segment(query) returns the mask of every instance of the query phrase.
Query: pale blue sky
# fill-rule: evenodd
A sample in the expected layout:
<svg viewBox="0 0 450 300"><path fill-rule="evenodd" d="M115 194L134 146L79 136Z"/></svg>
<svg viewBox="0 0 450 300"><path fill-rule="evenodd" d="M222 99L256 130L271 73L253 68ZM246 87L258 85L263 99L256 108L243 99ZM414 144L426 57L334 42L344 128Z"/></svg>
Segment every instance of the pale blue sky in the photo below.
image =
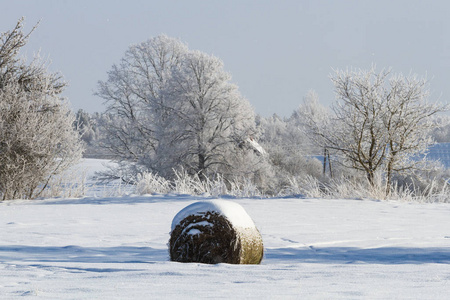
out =
<svg viewBox="0 0 450 300"><path fill-rule="evenodd" d="M118 62L130 44L138 43L162 33L181 39L193 49L216 55L224 61L225 69L231 73L242 94L247 98L259 114L266 116L276 113L282 116L289 116L298 106L309 89L315 89L324 105L334 100L333 87L329 79L332 69L349 67L368 68L374 63L380 68L392 66L395 72L414 73L427 76L431 81L432 97L447 103L450 97L450 1L385 0L369 1L342 1L338 0L288 1L279 0L271 1L197 1L83 0L0 0L0 31L11 30L21 16L26 16L26 30L30 29L39 19L42 23L33 35L27 48L28 55L41 49L42 56L49 56L52 61L51 69L60 71L70 84L65 93L74 109L82 108L90 112L103 111L102 100L92 95L98 80L105 80L107 72L113 64Z"/></svg>

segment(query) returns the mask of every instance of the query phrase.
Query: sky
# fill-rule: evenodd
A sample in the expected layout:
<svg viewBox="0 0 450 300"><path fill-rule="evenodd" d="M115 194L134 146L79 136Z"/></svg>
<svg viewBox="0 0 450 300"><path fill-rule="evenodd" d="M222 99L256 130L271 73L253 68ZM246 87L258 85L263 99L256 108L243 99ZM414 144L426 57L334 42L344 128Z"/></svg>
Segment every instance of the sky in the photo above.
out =
<svg viewBox="0 0 450 300"><path fill-rule="evenodd" d="M450 1L444 0L427 1L409 0L346 1L342 0L300 0L248 1L244 0L210 1L191 0L187 1L111 0L0 0L0 32L10 31L21 17L25 17L25 31L29 31L40 19L40 23L22 54L30 57L38 51L42 57L51 59L50 71L60 71L69 85L64 93L74 110L83 109L89 112L101 112L105 110L103 100L94 95L98 81L107 79L107 73L113 65L118 63L130 45L141 43L162 33L177 38L188 44L190 49L196 49L217 56L224 62L225 70L231 74L233 83L237 84L242 95L248 99L257 113L263 116L270 116L275 113L286 118L300 105L309 90L316 90L323 105L330 105L335 98L330 76L336 70L349 68L368 69L375 63L378 69L392 67L393 73L414 74L430 79L431 99L449 104L450 94L450 17Z"/></svg>

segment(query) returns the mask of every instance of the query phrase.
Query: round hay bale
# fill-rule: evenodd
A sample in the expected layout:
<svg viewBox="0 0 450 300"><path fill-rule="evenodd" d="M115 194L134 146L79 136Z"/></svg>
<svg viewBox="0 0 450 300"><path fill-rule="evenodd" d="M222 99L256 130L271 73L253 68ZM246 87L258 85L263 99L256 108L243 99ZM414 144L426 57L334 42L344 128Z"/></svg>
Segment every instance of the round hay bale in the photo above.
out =
<svg viewBox="0 0 450 300"><path fill-rule="evenodd" d="M251 219L243 208L238 204L234 202L222 200L214 200L212 201L203 201L194 203L181 210L173 219L169 244L170 260L180 262L195 262L213 264L219 263L242 264L259 264L263 257L263 244L261 235Z"/></svg>

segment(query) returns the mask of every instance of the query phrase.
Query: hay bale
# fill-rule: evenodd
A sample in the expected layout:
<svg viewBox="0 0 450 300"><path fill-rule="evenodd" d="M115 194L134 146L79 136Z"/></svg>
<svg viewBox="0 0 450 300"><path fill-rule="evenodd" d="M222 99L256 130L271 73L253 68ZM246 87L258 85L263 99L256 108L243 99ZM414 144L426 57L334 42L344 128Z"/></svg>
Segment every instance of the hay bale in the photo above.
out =
<svg viewBox="0 0 450 300"><path fill-rule="evenodd" d="M180 262L196 262L214 264L219 263L242 264L259 264L263 257L263 246L262 237L251 219L243 208L238 204L230 201L220 200L204 201L194 203L181 210L174 218L172 224L172 229L169 244L170 260Z"/></svg>

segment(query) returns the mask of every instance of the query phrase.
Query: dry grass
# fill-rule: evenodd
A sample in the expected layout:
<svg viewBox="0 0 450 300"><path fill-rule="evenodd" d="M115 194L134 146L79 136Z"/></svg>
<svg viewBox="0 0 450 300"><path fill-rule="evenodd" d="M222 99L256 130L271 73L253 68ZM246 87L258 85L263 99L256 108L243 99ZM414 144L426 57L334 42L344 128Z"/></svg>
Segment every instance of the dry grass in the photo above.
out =
<svg viewBox="0 0 450 300"><path fill-rule="evenodd" d="M331 179L325 182L313 177L307 177L300 180L292 179L289 184L280 194L279 196L300 194L310 198L329 198L352 199L398 200L412 202L433 203L437 202L444 203L450 202L450 191L448 183L435 180L431 180L423 186L416 186L412 184L400 186L395 184L388 188L385 183L379 175L377 175L373 184L371 184L365 179L359 179L339 178Z"/></svg>

